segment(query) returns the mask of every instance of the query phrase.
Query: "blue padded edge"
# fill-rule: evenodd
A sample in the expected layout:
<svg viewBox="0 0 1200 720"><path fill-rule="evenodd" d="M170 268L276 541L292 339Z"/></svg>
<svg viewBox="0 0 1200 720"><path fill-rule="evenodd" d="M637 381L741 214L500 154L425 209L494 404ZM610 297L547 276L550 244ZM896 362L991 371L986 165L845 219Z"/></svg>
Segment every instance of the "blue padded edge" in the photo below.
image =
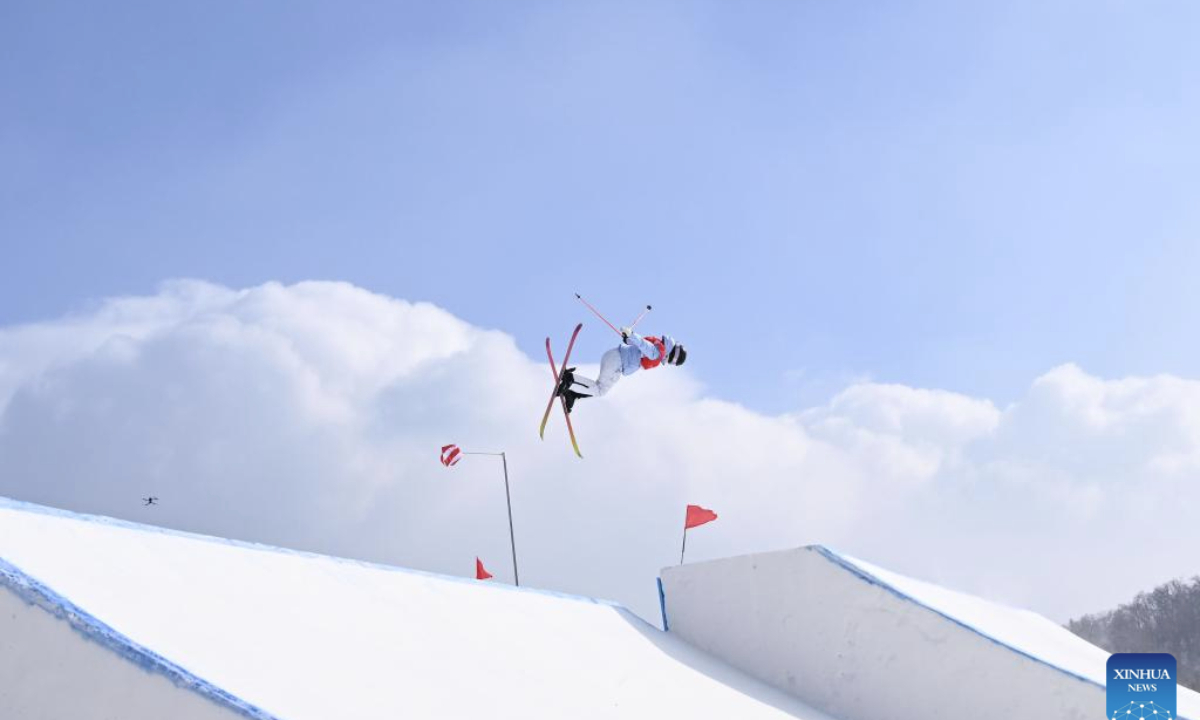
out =
<svg viewBox="0 0 1200 720"><path fill-rule="evenodd" d="M661 576L655 580L657 580L657 586L660 603L660 610L662 621L662 629L665 633L669 631L669 626L666 612L665 595Z"/></svg>

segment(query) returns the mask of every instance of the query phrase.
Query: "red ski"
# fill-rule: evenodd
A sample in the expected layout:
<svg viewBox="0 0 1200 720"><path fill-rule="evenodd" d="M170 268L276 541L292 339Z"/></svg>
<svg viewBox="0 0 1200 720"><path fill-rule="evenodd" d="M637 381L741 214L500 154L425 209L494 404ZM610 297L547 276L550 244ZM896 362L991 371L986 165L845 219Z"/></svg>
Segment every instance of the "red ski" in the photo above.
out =
<svg viewBox="0 0 1200 720"><path fill-rule="evenodd" d="M560 399L572 445L577 456L582 457L573 429L570 417L567 411L565 398L557 395L557 390L560 378L560 374L552 354L550 338L546 338L546 349L554 379L554 387L539 429L539 436L544 440L544 433L556 396ZM563 370L568 366L570 355L577 337L582 327L582 322L576 326L571 336L567 349L562 361Z"/></svg>

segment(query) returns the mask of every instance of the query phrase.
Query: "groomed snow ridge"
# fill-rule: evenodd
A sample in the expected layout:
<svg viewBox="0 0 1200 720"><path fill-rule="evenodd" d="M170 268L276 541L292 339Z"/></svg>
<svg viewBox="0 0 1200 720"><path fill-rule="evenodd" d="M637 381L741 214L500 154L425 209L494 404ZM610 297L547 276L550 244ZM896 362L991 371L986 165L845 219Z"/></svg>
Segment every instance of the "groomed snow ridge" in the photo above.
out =
<svg viewBox="0 0 1200 720"><path fill-rule="evenodd" d="M719 718L828 720L832 718L645 623L623 607L610 602L418 572L196 535L0 499L0 718L7 720L156 720L168 717L178 720L395 720L399 718Z"/></svg>
<svg viewBox="0 0 1200 720"><path fill-rule="evenodd" d="M1109 654L1038 614L1009 607L902 576L819 545L667 568L663 570L664 608L671 633L828 713L849 720L1010 720L1014 718L1046 718L1056 720L1093 720L1106 717L1105 674ZM1184 720L1200 718L1200 695L1180 687L1177 712Z"/></svg>

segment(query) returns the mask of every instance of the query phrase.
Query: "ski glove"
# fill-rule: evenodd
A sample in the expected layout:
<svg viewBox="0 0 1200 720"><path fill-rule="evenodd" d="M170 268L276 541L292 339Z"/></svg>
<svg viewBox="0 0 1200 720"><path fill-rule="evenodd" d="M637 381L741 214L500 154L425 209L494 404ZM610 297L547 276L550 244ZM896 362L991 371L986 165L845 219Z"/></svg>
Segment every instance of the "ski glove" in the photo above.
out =
<svg viewBox="0 0 1200 720"><path fill-rule="evenodd" d="M628 345L629 339L632 334L632 328L627 327L623 327L619 330L622 337L622 341Z"/></svg>

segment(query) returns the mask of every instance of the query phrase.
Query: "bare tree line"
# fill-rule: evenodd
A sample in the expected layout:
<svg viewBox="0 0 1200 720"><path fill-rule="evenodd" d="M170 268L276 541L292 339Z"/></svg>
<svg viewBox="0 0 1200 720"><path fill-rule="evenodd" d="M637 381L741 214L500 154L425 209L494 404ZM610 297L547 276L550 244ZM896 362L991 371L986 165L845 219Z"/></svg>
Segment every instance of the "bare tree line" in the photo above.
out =
<svg viewBox="0 0 1200 720"><path fill-rule="evenodd" d="M1084 616L1067 622L1067 628L1077 635L1112 653L1170 653L1178 660L1178 684L1194 689L1200 689L1200 576L1189 581L1173 580L1148 592L1139 593L1132 601L1108 612Z"/></svg>

